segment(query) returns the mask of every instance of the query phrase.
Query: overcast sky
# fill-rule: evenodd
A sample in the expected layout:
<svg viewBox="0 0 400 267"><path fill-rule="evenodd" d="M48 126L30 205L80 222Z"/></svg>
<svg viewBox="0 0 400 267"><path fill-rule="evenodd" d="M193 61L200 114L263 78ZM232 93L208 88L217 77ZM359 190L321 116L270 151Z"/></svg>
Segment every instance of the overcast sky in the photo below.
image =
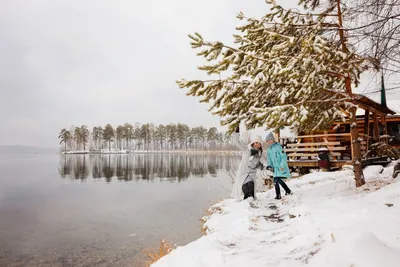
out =
<svg viewBox="0 0 400 267"><path fill-rule="evenodd" d="M219 119L207 113L207 104L200 104L196 98L187 96L175 83L178 78L198 78L197 66L201 62L190 47L187 34L198 31L207 39L230 41L235 26L239 25L235 16L240 10L252 15L259 15L268 11L264 0L141 0L112 1L98 0L70 0L66 1L42 0L0 0L0 144L19 144L45 146L55 146L59 143L57 137L61 128L85 124L91 127L108 123L115 125L131 122L175 123L180 122L191 125L219 126Z"/></svg>
<svg viewBox="0 0 400 267"><path fill-rule="evenodd" d="M201 0L107 0L0 0L0 144L17 144L55 147L58 143L58 134L61 128L85 124L91 127L110 123L115 126L127 122L175 123L180 122L195 126L219 126L219 118L208 113L206 104L200 104L197 98L189 97L174 82L181 78L196 78L200 76L195 66L202 64L190 47L187 33L200 32L207 40L219 40L231 42L235 26L241 25L235 15L241 10L247 15L258 17L269 10L264 0ZM294 5L295 0L286 0L290 5Z"/></svg>

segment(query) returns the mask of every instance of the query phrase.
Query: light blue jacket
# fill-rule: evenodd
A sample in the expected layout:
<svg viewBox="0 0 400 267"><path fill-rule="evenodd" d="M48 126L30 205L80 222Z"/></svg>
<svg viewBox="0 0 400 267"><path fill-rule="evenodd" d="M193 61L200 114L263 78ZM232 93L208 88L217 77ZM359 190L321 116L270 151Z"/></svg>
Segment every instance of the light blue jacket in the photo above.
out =
<svg viewBox="0 0 400 267"><path fill-rule="evenodd" d="M267 152L267 166L273 167L274 171L274 177L288 178L292 177L291 176L287 161L287 156L282 147L278 142L275 142L275 143L269 146Z"/></svg>

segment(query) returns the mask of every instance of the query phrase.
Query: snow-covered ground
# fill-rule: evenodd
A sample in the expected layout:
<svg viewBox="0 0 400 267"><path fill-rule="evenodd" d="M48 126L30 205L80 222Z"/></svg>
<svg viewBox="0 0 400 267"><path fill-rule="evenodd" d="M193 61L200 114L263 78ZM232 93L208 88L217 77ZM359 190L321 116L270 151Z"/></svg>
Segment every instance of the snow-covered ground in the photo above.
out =
<svg viewBox="0 0 400 267"><path fill-rule="evenodd" d="M367 185L355 189L352 170L314 173L287 182L295 194L280 201L274 200L274 191L269 191L258 195L258 200L237 202L229 199L214 205L210 210L214 212L206 221L207 235L183 247L179 247L152 265L152 267L255 267L259 266L290 267L302 266L323 267L400 267L400 180L392 178L394 163L388 167L371 166L364 169Z"/></svg>

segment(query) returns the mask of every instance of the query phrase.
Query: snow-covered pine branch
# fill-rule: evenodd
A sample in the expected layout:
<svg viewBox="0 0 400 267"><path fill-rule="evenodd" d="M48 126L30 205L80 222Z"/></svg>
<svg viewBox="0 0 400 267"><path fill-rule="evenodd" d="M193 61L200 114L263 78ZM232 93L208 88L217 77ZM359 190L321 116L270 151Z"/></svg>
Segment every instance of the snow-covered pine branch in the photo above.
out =
<svg viewBox="0 0 400 267"><path fill-rule="evenodd" d="M348 74L354 84L358 85L361 72L365 70L367 61L351 50L347 53L343 52L335 35L326 32L334 26L327 16L318 17L284 9L275 4L270 12L260 19L247 18L242 14L238 15L239 19L245 20L245 24L236 29L240 32L234 35L235 48L220 42L206 42L200 34L190 35L192 48L202 50L197 54L211 63L198 67L212 77L210 82L198 80L181 80L176 83L182 88L189 88L188 95L200 97L201 101L212 104L210 110L221 118L221 124L228 125L231 131L243 120L249 128L264 126L274 129L287 125L293 125L304 131L320 130L329 127L334 120L343 119L342 109L351 104L351 95L346 95L345 78ZM300 1L306 3L311 5L311 1ZM222 73L225 78L219 78Z"/></svg>

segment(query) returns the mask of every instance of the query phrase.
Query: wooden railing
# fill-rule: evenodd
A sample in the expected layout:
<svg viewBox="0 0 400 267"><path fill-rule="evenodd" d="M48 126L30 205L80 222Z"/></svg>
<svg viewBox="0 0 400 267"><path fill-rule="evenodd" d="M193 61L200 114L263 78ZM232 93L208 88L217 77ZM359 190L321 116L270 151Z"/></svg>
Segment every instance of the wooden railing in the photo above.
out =
<svg viewBox="0 0 400 267"><path fill-rule="evenodd" d="M339 134L323 134L309 135L297 136L290 138L280 138L280 142L284 147L287 154L289 160L295 160L307 158L308 160L316 159L318 155L318 151L321 147L325 147L329 150L329 154L333 160L344 159L346 156L352 159L351 142L351 135L348 133L341 133ZM290 140L294 140L291 143Z"/></svg>
<svg viewBox="0 0 400 267"><path fill-rule="evenodd" d="M361 155L362 155L366 154L369 148L369 144L371 139L373 138L369 136L364 134L359 134L359 137L363 139L361 142Z"/></svg>
<svg viewBox="0 0 400 267"><path fill-rule="evenodd" d="M353 158L353 153L351 145L352 141L351 134L349 133L340 133L338 134L325 134L307 135L291 137L289 138L285 137L279 138L280 142L284 147L290 161L291 160L295 160L301 158L307 157L309 159L316 158L318 154L318 148L325 147L329 150L330 154L334 160L338 159L342 159L345 157L349 157L351 161ZM364 134L359 134L359 138L362 138L361 145L361 154L363 155L367 152L369 148L369 144L371 137Z"/></svg>

